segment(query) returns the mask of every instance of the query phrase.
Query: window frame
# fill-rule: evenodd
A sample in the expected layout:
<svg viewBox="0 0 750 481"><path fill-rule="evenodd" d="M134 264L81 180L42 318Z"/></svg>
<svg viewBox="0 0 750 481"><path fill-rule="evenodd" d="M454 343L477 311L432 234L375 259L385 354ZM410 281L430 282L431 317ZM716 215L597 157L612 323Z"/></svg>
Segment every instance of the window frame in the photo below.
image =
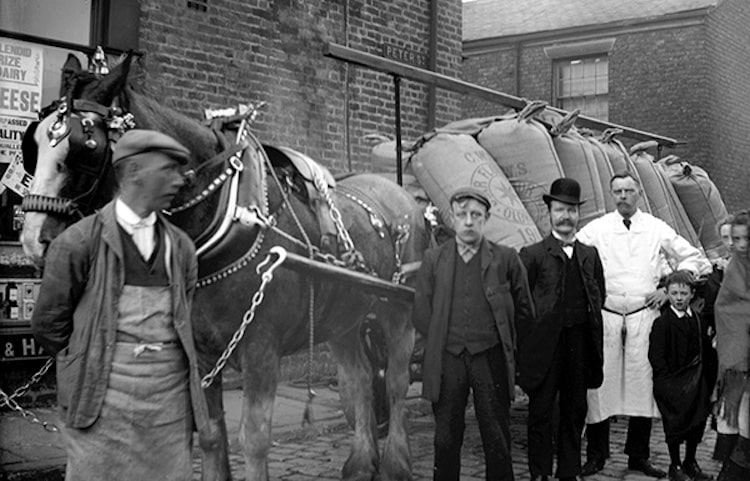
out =
<svg viewBox="0 0 750 481"><path fill-rule="evenodd" d="M600 99L604 99L606 107L605 115L602 115L599 108L594 112L581 108L581 113L590 117L605 121L609 121L609 83L610 79L609 74L609 54L593 54L576 56L565 58L554 59L552 62L553 87L552 92L553 97L552 102L556 107L567 110L563 105L564 101L572 99L581 99L585 104L589 98L594 101L594 104L598 104ZM561 95L561 89L563 80L561 76L561 71L563 67L572 66L574 61L580 61L585 65L589 60L589 65L592 59L602 59L606 61L606 93L598 93L596 87L599 76L597 72L592 79L595 83L594 89L594 93L588 93ZM574 85L571 78L571 86ZM594 65L596 69L596 63Z"/></svg>

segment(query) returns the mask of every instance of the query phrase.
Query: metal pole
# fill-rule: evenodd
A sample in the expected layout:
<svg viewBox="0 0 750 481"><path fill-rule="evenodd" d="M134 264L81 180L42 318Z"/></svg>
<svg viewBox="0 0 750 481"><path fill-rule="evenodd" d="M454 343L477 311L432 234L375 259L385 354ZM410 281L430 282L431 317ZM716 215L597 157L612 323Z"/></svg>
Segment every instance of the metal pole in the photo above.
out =
<svg viewBox="0 0 750 481"><path fill-rule="evenodd" d="M394 82L395 112L396 142L397 179L397 183L401 186L403 185L402 170L402 151L401 146L402 142L401 127L401 113L400 90L400 86L401 80L400 76L395 75L393 76Z"/></svg>

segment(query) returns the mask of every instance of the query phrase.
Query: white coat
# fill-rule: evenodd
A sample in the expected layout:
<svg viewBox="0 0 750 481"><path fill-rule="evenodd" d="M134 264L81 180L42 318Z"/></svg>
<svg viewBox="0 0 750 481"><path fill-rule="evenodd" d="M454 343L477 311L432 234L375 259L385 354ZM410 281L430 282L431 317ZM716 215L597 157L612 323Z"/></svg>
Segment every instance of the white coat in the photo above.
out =
<svg viewBox="0 0 750 481"><path fill-rule="evenodd" d="M686 269L697 275L708 274L712 267L703 253L692 245L662 220L639 210L631 218L632 223L629 230L625 227L622 216L615 210L589 223L578 232L577 239L598 249L603 266L606 285L605 307L621 313L631 312L643 306L647 295L656 290L660 278L665 272L665 258L673 269ZM601 422L614 415L658 417L659 413L653 395L652 371L648 360L649 338L652 325L660 313L654 309L646 309L626 317L603 311L603 361L604 381L600 388L588 391L588 410L586 422L590 424ZM624 348L622 331L623 321L627 328Z"/></svg>

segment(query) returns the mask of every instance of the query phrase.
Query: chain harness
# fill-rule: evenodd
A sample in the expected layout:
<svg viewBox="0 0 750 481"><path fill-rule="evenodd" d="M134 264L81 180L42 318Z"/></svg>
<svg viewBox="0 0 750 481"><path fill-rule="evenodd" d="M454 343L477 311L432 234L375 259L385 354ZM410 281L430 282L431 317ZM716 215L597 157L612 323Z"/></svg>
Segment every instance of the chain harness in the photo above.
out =
<svg viewBox="0 0 750 481"><path fill-rule="evenodd" d="M196 287L202 288L224 279L246 267L259 253L268 229L308 251L309 258L375 275L375 271L368 268L361 253L357 251L321 171L313 168L313 184L328 205L330 217L334 223L343 251L340 259L332 254L323 252L311 242L267 156L262 153L263 188L261 205L238 206L233 203L221 228L208 242L214 244L225 234L229 224L236 221L248 225L259 225L261 229L248 250L238 259L217 272L198 280ZM248 118L251 122L259 112L256 107L243 116L235 146L206 162L213 164L226 161L229 165L196 195L182 204L163 213L170 215L184 211L204 201L228 181L233 182L230 198L235 201L239 175L244 169L242 158L252 140L256 146L261 146L248 130ZM91 112L102 119L108 130L107 144L113 143L124 131L135 127L133 116L114 107L109 108L87 101L67 102L64 98L59 101L57 121L50 127L48 134L53 148L71 133L68 118L77 117L76 110ZM281 247L272 247L265 259L258 264L255 271L261 278L261 283L252 297L251 305L244 314L240 325L210 372L202 378L201 384L204 389L209 387L221 372L243 337L247 327L252 323L257 310L264 300L264 291L273 279L274 271L286 260L286 252ZM104 171L102 167L90 191L74 199L36 196L27 196L22 207L27 211L39 211L81 217L78 201L99 188ZM276 215L268 214L268 194L265 177L270 172L283 198L281 209L287 208L304 240L300 240L278 227ZM56 427L41 420L31 412L18 405L15 399L23 394L48 371L55 359L50 358L40 370L26 383L9 396L0 388L0 408L6 405L34 423L39 424L49 431L56 432ZM307 382L308 396L303 422L312 422L310 404L315 394L312 388L311 376L314 344L314 314L315 292L314 285L310 281L309 324L309 348ZM397 271L393 276L394 283L400 280L401 250L409 234L408 224L397 228L395 246ZM343 193L369 212L371 223L383 239L383 222L369 205L352 194ZM81 121L84 133L90 139L94 122L84 117ZM205 164L195 170L186 172L186 176L193 177ZM86 147L92 150L100 146L87 142ZM208 248L204 245L198 248L199 255ZM112 151L107 145L106 152Z"/></svg>

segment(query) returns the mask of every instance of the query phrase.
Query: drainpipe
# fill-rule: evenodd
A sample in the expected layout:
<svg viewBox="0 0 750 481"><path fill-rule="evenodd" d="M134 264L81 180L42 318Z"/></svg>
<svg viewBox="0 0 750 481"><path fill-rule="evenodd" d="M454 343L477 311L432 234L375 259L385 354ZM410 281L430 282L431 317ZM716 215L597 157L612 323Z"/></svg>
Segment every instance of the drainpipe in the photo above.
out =
<svg viewBox="0 0 750 481"><path fill-rule="evenodd" d="M344 82L345 86L344 97L345 134L345 141L348 171L352 173L352 161L350 137L350 90L349 86L350 80L350 67L349 62L345 63ZM349 38L348 34L349 30L349 0L346 0L344 4L344 24L345 46L349 48Z"/></svg>
<svg viewBox="0 0 750 481"><path fill-rule="evenodd" d="M437 61L437 42L438 20L438 0L430 0L430 19L429 26L428 57L428 69L432 71L436 71ZM435 126L436 120L436 88L433 84L428 87L428 131L432 130Z"/></svg>

